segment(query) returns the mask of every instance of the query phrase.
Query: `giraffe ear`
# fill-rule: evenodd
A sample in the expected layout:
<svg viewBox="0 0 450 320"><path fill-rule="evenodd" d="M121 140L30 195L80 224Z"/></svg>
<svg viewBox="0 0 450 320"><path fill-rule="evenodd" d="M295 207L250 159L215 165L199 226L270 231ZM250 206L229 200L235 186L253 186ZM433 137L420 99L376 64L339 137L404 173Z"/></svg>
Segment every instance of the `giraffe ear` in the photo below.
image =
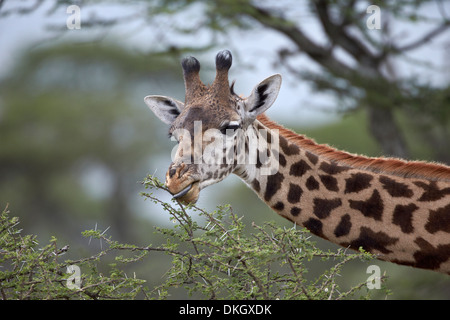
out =
<svg viewBox="0 0 450 320"><path fill-rule="evenodd" d="M277 97L280 89L282 79L280 74L276 74L260 82L252 91L251 95L247 99L245 103L245 107L249 117L254 119L260 114L264 112L273 104Z"/></svg>
<svg viewBox="0 0 450 320"><path fill-rule="evenodd" d="M145 96L144 100L146 104L155 114L160 120L167 124L172 124L172 123L184 108L184 103L172 98L164 96Z"/></svg>

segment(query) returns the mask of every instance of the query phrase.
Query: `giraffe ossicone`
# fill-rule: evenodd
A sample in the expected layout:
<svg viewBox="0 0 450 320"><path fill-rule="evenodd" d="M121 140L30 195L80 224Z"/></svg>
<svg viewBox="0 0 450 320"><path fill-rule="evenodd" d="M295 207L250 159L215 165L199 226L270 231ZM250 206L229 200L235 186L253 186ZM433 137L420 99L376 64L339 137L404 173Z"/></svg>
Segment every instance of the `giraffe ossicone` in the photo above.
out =
<svg viewBox="0 0 450 320"><path fill-rule="evenodd" d="M173 98L161 96L148 96L144 99L149 108L164 122L170 125L169 135L179 143L172 152L172 161L166 174L166 184L170 192L179 200L187 203L196 202L202 189L223 179L231 173L238 175L266 204L283 217L307 228L313 233L334 243L357 250L361 248L378 255L380 259L396 263L450 274L450 167L442 164L387 158L371 158L352 154L319 144L304 136L295 133L270 120L264 113L276 100L281 84L281 76L276 74L257 84L246 99L236 95L228 79L228 72L232 64L231 51L225 50L216 55L216 75L212 85L204 85L199 76L200 62L192 57L184 59L182 63L186 94L184 103Z"/></svg>

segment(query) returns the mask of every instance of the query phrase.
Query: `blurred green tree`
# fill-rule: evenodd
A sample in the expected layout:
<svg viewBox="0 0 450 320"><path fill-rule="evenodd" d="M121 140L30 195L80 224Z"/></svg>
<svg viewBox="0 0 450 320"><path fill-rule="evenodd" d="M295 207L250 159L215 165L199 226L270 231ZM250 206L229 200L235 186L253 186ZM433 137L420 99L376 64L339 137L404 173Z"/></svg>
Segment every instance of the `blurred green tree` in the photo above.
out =
<svg viewBox="0 0 450 320"><path fill-rule="evenodd" d="M114 227L111 231L119 239L135 239L133 223L137 218L133 204L140 187L139 183L150 168L151 155L162 146L158 144L162 139L154 139L149 143L152 136L164 136L152 123L152 119L141 99L147 90L143 85L156 86L167 85L167 79L180 76L170 57L152 56L128 52L116 46L104 44L77 45L63 45L41 50L25 55L10 75L2 80L0 94L2 98L0 108L0 200L2 207L7 204L22 216L26 228L43 236L48 232L63 239L70 236L78 238L86 223L93 225L100 219ZM172 92L180 90L174 85ZM70 227L78 224L77 228Z"/></svg>
<svg viewBox="0 0 450 320"><path fill-rule="evenodd" d="M249 34L261 28L275 32L288 41L287 45L278 49L274 62L280 67L297 76L300 81L308 81L316 90L335 94L337 104L345 107L344 111L364 109L367 115L369 131L380 147L383 155L416 158L414 144L420 143L428 149L428 158L450 164L450 149L446 147L449 139L450 95L448 79L442 71L449 65L435 64L437 58L427 57L419 61L410 54L438 41L443 62L448 60L445 53L447 43L443 39L450 29L449 12L445 2L430 0L405 1L319 0L301 2L289 0L259 2L248 0L222 0L216 1L194 0L149 0L125 4L121 1L108 1L107 4L120 3L124 8L124 15L93 15L82 20L82 28L106 28L139 20L151 28L150 37L155 44L154 50L170 52L180 52L210 49L214 46L227 44L236 30ZM444 80L438 81L419 74L430 69ZM298 65L298 57L308 57L314 67ZM104 1L97 1L93 3L83 3L83 10L93 10L95 5ZM66 26L52 24L52 29L61 32L67 30ZM67 2L55 2L53 11L67 6ZM403 73L399 71L402 63L406 69L423 70ZM4 10L3 15L7 16L21 10L17 9ZM315 31L319 25L318 32L309 32L311 25Z"/></svg>

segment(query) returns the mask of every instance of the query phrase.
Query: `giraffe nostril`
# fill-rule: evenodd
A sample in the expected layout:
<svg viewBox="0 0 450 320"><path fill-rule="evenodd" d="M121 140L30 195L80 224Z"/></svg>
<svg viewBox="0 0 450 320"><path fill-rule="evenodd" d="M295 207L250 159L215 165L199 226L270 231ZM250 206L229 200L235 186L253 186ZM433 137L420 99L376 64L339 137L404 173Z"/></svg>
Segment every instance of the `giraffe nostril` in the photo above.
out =
<svg viewBox="0 0 450 320"><path fill-rule="evenodd" d="M176 170L177 169L173 168L169 170L169 177L171 178L175 175L176 171Z"/></svg>
<svg viewBox="0 0 450 320"><path fill-rule="evenodd" d="M169 169L167 174L169 179L179 179L189 170L189 166L188 166L184 163L182 163L178 165L171 165L171 167Z"/></svg>

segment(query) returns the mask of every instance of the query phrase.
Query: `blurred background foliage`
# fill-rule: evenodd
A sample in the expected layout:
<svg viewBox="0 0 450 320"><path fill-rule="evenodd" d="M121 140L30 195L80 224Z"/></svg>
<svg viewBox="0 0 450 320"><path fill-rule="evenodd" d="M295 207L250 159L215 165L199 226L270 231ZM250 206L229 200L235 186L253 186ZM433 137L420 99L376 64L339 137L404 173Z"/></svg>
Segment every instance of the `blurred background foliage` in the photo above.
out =
<svg viewBox="0 0 450 320"><path fill-rule="evenodd" d="M153 226L169 224L164 212L138 196L143 189L140 183L149 172L163 180L174 144L167 139L167 128L144 106L143 97L149 94L168 95L183 100L184 88L179 60L186 55L197 55L202 64L202 77L206 83L214 78L213 58L218 49L231 48L235 59L231 73L237 80L237 91L246 95L258 81L275 72L281 72L286 82L278 100L268 113L273 119L317 140L347 151L374 156L389 155L450 163L450 102L448 41L450 8L447 1L372 1L382 9L381 30L369 30L366 25L368 2L347 0L311 1L270 1L260 2L244 0L200 1L172 0L124 2L120 1L4 1L0 2L0 45L3 49L0 83L0 206L9 206L12 215L20 217L22 228L45 241L52 235L72 246L69 254L78 255L95 250L100 243L87 243L80 233L98 226L120 242L143 244L161 241L154 235ZM229 203L246 224L274 220L286 227L290 224L270 210L235 176L203 191L198 205L211 210L219 204ZM450 298L449 276L378 262L389 278L387 285L393 294L390 298ZM150 259L135 269L142 278L157 284L170 261ZM350 285L367 278L366 265L356 264L343 273L342 279ZM82 11L80 30L68 30L66 8L72 4L79 5ZM336 249L334 245L316 238L321 247ZM22 28L29 18L35 31Z"/></svg>

